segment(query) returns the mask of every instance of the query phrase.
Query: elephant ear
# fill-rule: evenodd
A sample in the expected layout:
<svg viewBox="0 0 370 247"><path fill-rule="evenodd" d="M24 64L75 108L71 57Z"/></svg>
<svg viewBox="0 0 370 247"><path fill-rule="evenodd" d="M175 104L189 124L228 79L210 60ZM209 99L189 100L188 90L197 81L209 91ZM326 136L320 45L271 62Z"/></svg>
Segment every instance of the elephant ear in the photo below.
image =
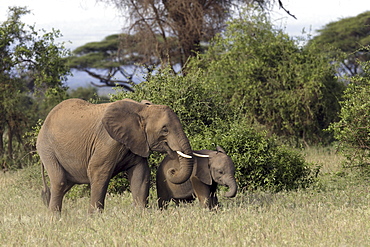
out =
<svg viewBox="0 0 370 247"><path fill-rule="evenodd" d="M195 172L195 176L201 180L204 184L211 185L212 183L212 179L211 175L209 162L209 158L206 158L196 157ZM204 155L208 155L210 154L209 150L202 150L200 151L193 151L195 152Z"/></svg>
<svg viewBox="0 0 370 247"><path fill-rule="evenodd" d="M216 147L217 152L220 152L226 154L225 150L223 148L219 146Z"/></svg>
<svg viewBox="0 0 370 247"><path fill-rule="evenodd" d="M153 103L147 100L142 100L140 103L148 105L153 105Z"/></svg>
<svg viewBox="0 0 370 247"><path fill-rule="evenodd" d="M144 130L144 124L141 117L140 113L146 106L133 101L120 100L113 103L107 108L104 114L102 121L103 125L111 137L115 140L123 144L128 148L134 153L140 156L145 157L149 157L149 148L146 137L146 134Z"/></svg>

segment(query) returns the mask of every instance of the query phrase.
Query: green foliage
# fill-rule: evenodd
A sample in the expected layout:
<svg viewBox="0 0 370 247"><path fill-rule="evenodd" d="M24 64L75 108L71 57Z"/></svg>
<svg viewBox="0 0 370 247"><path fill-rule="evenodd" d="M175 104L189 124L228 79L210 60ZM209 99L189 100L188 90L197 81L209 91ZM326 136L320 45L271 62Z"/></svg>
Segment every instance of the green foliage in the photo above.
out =
<svg viewBox="0 0 370 247"><path fill-rule="evenodd" d="M364 62L370 59L369 55L364 48L370 44L370 38L369 34L370 30L370 11L368 11L353 17L344 18L326 25L320 31L318 29L319 35L315 36L312 41L322 46L329 44L347 55L341 59L342 67L340 72L343 72L350 76L353 76L363 72L359 62ZM335 55L338 53L332 53L330 55Z"/></svg>
<svg viewBox="0 0 370 247"><path fill-rule="evenodd" d="M214 127L208 128L198 135L190 137L193 149L198 150L203 148L214 150L217 145L222 146L232 159L236 167L236 177L239 187L243 190L248 190L263 189L273 191L288 190L307 187L315 180L314 176L318 173L311 169L312 164L305 163L303 156L287 147L278 145L275 139L271 137L267 137L264 132L258 132L247 124L242 122L233 122L229 123L221 123Z"/></svg>
<svg viewBox="0 0 370 247"><path fill-rule="evenodd" d="M135 92L120 92L112 97L113 101L125 98L129 98L139 101L146 99L156 104L164 104L170 106L179 117L194 150L203 149L214 149L218 145L222 146L232 158L237 168L238 185L244 189L252 189L261 188L275 191L305 187L313 181L314 172L299 154L277 144L276 140L252 129L253 119L257 120L275 133L305 138L309 141L316 141L324 134L320 131L335 117L336 97L341 88L334 79L334 70L323 56L317 55L318 50L313 46L304 49L280 31L273 29L262 15L255 20L238 19L231 23L224 35L219 37L209 48L209 52L189 62L186 75L174 75L169 68L152 75L144 82L135 87ZM154 159L157 164L161 161Z"/></svg>
<svg viewBox="0 0 370 247"><path fill-rule="evenodd" d="M341 103L342 107L339 115L340 119L338 122L332 124L329 129L333 131L336 139L340 141L339 146L341 151L347 159L347 165L351 167L358 166L367 168L367 171L370 163L370 118L369 120L370 112L370 62L365 62L361 64L364 70L364 75L357 75L351 78L351 82L348 86L344 93L344 99ZM368 47L366 51L370 52L370 47Z"/></svg>
<svg viewBox="0 0 370 247"><path fill-rule="evenodd" d="M0 113L2 117L0 121L0 158L4 166L8 168L20 168L24 166L25 160L29 152L33 150L33 147L23 142L22 136L34 126L39 118L43 118L51 108L65 98L65 89L62 84L69 71L65 63L64 57L68 55L68 51L61 45L54 44L55 38L60 37L60 33L55 30L49 33L44 32L41 36L35 29L34 26L27 26L20 20L23 15L31 13L26 8L14 7L9 7L8 19L0 24Z"/></svg>
<svg viewBox="0 0 370 247"><path fill-rule="evenodd" d="M38 135L41 128L44 122L44 120L43 119L39 119L35 125L31 127L31 130L26 132L23 137L25 140L26 144L34 148L35 150ZM33 156L38 156L37 152L35 152L34 151Z"/></svg>
<svg viewBox="0 0 370 247"><path fill-rule="evenodd" d="M194 150L205 149L215 150L217 145L222 146L232 158L237 168L237 179L239 187L245 189L252 189L261 188L276 191L287 189L294 189L308 186L312 181L311 170L309 166L299 154L277 145L275 140L254 130L249 124L241 120L235 121L234 111L228 110L228 105L223 103L214 87L201 80L202 73L189 73L185 76L174 75L170 70L165 70L152 76L144 83L137 85L134 92L119 92L111 97L113 101L125 98L129 98L139 101L146 99L156 104L162 104L170 106L179 117ZM153 153L150 159L154 169L163 158ZM155 178L152 172L152 180Z"/></svg>
<svg viewBox="0 0 370 247"><path fill-rule="evenodd" d="M0 49L1 53L0 57L2 61L0 68L1 76L9 80L21 79L23 85L32 91L37 89L41 90L50 87L60 87L63 80L68 73L68 69L65 63L64 57L68 56L69 52L61 45L54 44L55 39L61 36L60 32L55 30L49 33L45 33L41 35L35 30L34 26L27 26L19 20L23 15L31 13L26 8L14 7L10 7L8 19L0 25L0 33L2 34L0 40Z"/></svg>
<svg viewBox="0 0 370 247"><path fill-rule="evenodd" d="M117 61L115 54L118 52L119 42L119 34L115 34L106 37L103 41L99 42L91 42L77 48L73 52L74 56L69 58L69 64L72 68L83 69L90 68L103 69L107 69L121 66L122 65L129 65L124 63L124 61Z"/></svg>
<svg viewBox="0 0 370 247"><path fill-rule="evenodd" d="M71 68L85 72L89 75L99 80L99 83L103 83L103 86L121 86L127 90L131 90L131 86L134 84L134 77L138 77L137 71L147 73L157 66L159 59L153 56L152 52L155 51L155 47L141 47L136 40L138 39L137 35L121 34L115 34L105 37L102 41L96 42L91 42L77 48L73 52L73 56L69 57L68 63Z"/></svg>
<svg viewBox="0 0 370 247"><path fill-rule="evenodd" d="M269 132L294 139L301 139L305 142L310 143L324 142L328 140L327 133L321 131L334 120L339 109L338 99L342 93L343 87L335 78L335 69L330 63L326 55L315 45L305 46L300 45L301 40L292 39L282 31L273 27L266 15L257 13L253 15L246 13L242 17L232 21L224 33L216 38L206 54L200 55L198 60L193 60L191 66L197 70L202 69L204 83L212 85L231 107L239 117L249 119L252 123L256 122L266 127Z"/></svg>
<svg viewBox="0 0 370 247"><path fill-rule="evenodd" d="M71 90L68 95L71 98L78 98L95 103L99 103L104 101L108 101L109 99L105 97L99 97L98 94L98 89L95 87L90 86L88 87L79 87L76 89Z"/></svg>
<svg viewBox="0 0 370 247"><path fill-rule="evenodd" d="M175 113L179 116L186 132L190 135L202 131L203 126L209 126L216 120L220 118L224 119L228 117L229 112L226 104L221 103L221 99L213 88L202 80L199 73L190 73L185 76L175 75L171 69L167 68L149 77L148 80L139 84L134 87L135 92L118 91L117 94L112 96L113 101L125 98L130 98L139 102L144 99L148 100L155 104L162 104L167 105L173 109Z"/></svg>

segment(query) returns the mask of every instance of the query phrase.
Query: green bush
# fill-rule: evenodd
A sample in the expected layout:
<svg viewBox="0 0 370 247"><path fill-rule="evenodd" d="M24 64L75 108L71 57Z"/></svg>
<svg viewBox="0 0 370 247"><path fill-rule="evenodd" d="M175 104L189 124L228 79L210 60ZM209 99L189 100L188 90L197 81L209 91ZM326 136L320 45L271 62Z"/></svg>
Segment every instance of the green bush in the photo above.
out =
<svg viewBox="0 0 370 247"><path fill-rule="evenodd" d="M23 168L33 163L30 153L34 151L34 146L27 144L23 137L39 119L45 117L48 111L55 105L65 98L65 93L66 89L63 83L69 73L69 69L66 63L65 58L69 55L69 51L61 44L55 42L61 35L59 31L46 32L42 30L36 30L35 26L27 25L21 21L23 16L31 12L24 7L9 7L7 20L0 22L0 116L0 161L4 169L16 169Z"/></svg>
<svg viewBox="0 0 370 247"><path fill-rule="evenodd" d="M149 77L148 80L139 84L134 87L135 92L118 91L110 100L114 101L126 98L130 98L139 102L144 99L150 101L155 104L160 104L169 105L179 117L184 127L185 132L190 135L200 132L204 126L209 126L218 119L226 119L230 117L231 112L228 108L228 105L224 103L217 90L202 80L202 74L195 71L184 76L175 74L168 68L160 71L156 74Z"/></svg>
<svg viewBox="0 0 370 247"><path fill-rule="evenodd" d="M190 138L194 149L214 149L218 145L224 148L233 161L236 167L236 177L239 187L243 190L248 190L263 189L273 191L288 190L307 187L314 181L314 177L318 171L314 171L311 164L306 163L302 155L288 147L278 145L274 138L266 136L265 132L258 132L247 124L242 122L218 124L216 128L209 128L200 134Z"/></svg>
<svg viewBox="0 0 370 247"><path fill-rule="evenodd" d="M331 141L331 136L322 130L327 128L331 122L336 120L339 109L338 99L342 94L343 86L335 77L335 68L324 52L314 44L304 45L304 38L294 39L272 25L266 14L246 12L239 17L230 22L225 32L214 39L206 54L200 55L198 59L191 60L189 67L194 67L196 71L202 68L204 82L218 89L218 93L236 114L265 126L268 131L291 141L302 140L308 144Z"/></svg>
<svg viewBox="0 0 370 247"><path fill-rule="evenodd" d="M366 168L367 171L370 163L370 82L370 62L361 63L364 73L351 78L351 82L348 86L344 93L344 99L341 103L342 108L339 115L340 121L332 124L329 129L334 131L334 136L339 142L339 150L344 154L347 159L347 165L352 167L356 166ZM367 47L368 51L370 51L370 47Z"/></svg>
<svg viewBox="0 0 370 247"><path fill-rule="evenodd" d="M70 90L68 94L69 94L68 97L71 98L78 98L94 103L99 103L108 102L109 100L109 98L104 96L100 97L99 97L98 93L98 89L95 87L90 86L86 87L79 87L75 89Z"/></svg>
<svg viewBox="0 0 370 247"><path fill-rule="evenodd" d="M151 76L149 80L135 87L135 92L120 92L113 96L112 100L118 100L124 98L129 98L139 101L146 99L158 104L169 105L179 117L186 133L194 150L205 149L215 150L217 145L222 146L232 158L237 168L236 176L240 189L266 189L274 191L293 189L308 186L312 181L312 171L301 155L277 144L273 138L268 138L265 133L258 132L245 121L235 116L233 111L228 111L227 104L222 103L212 87L203 82L197 73L180 76L175 75L167 69L155 75ZM150 161L152 168L152 181L155 181L155 169L164 156L157 154L151 154ZM117 186L122 184L113 181Z"/></svg>

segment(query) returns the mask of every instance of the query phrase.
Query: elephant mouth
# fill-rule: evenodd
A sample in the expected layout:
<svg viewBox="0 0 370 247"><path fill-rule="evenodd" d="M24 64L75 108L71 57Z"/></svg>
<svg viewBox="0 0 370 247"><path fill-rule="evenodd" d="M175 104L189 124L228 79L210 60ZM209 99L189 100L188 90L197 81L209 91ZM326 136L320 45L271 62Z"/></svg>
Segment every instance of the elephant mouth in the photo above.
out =
<svg viewBox="0 0 370 247"><path fill-rule="evenodd" d="M163 142L158 142L154 144L150 147L150 150L159 152L164 153L166 153L172 157L176 157L175 154L175 153L180 156L189 159L193 158L192 157L191 155L188 155L178 150L173 150L171 149L166 141L161 141Z"/></svg>
<svg viewBox="0 0 370 247"><path fill-rule="evenodd" d="M157 151L155 152L165 153L171 151L172 151L165 141L158 141L160 142L156 142L151 145L150 148L151 151Z"/></svg>

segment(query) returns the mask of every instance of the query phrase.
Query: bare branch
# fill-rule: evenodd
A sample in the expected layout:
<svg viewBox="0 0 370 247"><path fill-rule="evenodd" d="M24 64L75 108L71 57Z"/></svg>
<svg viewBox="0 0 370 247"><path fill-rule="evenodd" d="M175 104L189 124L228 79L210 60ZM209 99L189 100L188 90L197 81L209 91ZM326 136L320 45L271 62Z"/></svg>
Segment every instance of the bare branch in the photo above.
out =
<svg viewBox="0 0 370 247"><path fill-rule="evenodd" d="M285 8L283 5L282 1L281 0L277 1L279 2L280 9L281 7L287 14L291 16L295 19L297 19L294 15L290 13L291 12L286 9Z"/></svg>
<svg viewBox="0 0 370 247"><path fill-rule="evenodd" d="M132 80L133 75L129 80L122 80L112 79L112 76L103 76L95 73L86 69L84 71L90 75L91 76L97 79L102 83L104 83L104 85L101 85L91 82L91 84L97 87L103 87L107 86L112 87L118 87L116 86L122 87L126 90L130 91L134 91L132 88L133 84L134 86L135 84Z"/></svg>

